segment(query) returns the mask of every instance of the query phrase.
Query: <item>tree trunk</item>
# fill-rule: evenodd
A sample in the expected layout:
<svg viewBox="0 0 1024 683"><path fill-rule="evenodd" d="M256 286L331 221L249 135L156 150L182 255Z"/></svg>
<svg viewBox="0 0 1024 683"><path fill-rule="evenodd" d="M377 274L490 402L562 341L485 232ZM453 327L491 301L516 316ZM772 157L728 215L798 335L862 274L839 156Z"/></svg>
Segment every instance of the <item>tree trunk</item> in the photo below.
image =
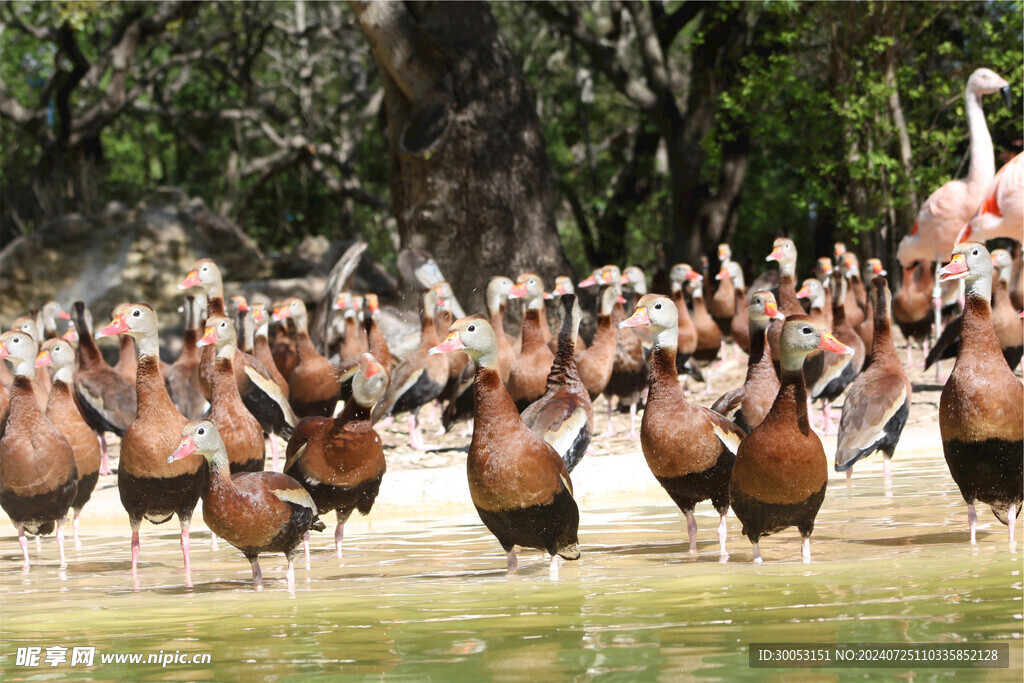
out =
<svg viewBox="0 0 1024 683"><path fill-rule="evenodd" d="M392 201L403 247L430 251L468 310L482 309L484 287L489 276L503 274L513 277L524 271L538 272L550 287L555 276L571 270L559 241L554 218L555 195L543 134L535 108L534 98L502 37L488 5L481 2L410 3L351 2L373 51L385 88L385 104L390 155Z"/></svg>

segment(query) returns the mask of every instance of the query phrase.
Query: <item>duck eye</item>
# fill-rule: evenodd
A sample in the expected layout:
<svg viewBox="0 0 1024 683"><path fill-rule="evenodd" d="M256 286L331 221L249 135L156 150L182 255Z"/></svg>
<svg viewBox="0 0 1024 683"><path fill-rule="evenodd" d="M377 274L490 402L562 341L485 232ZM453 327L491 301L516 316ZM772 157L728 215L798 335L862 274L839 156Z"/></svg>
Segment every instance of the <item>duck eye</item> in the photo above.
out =
<svg viewBox="0 0 1024 683"><path fill-rule="evenodd" d="M197 429L197 435L204 435L205 433L205 428L199 427L201 428Z"/></svg>
<svg viewBox="0 0 1024 683"><path fill-rule="evenodd" d="M136 318L137 318L141 316L141 312L139 309L135 309L134 311L133 309L132 316Z"/></svg>
<svg viewBox="0 0 1024 683"><path fill-rule="evenodd" d="M811 328L807 327L803 327L802 332L805 334L811 334L812 332Z"/></svg>
<svg viewBox="0 0 1024 683"><path fill-rule="evenodd" d="M207 272L209 268L207 268L209 267L205 265L200 268L201 272Z"/></svg>
<svg viewBox="0 0 1024 683"><path fill-rule="evenodd" d="M469 325L467 329L468 332L474 332L475 330L475 325Z"/></svg>
<svg viewBox="0 0 1024 683"><path fill-rule="evenodd" d="M662 304L661 303L657 303L654 307L656 310L660 310L662 308Z"/></svg>
<svg viewBox="0 0 1024 683"><path fill-rule="evenodd" d="M972 255L974 256L977 256L979 253L977 249L975 249L972 251Z"/></svg>

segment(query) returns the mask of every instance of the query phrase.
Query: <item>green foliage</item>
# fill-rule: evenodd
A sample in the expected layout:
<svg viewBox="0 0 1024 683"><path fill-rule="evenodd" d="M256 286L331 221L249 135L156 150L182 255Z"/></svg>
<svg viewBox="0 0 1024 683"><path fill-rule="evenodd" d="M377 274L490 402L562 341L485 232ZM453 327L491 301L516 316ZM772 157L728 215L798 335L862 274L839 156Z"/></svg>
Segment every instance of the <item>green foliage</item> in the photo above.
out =
<svg viewBox="0 0 1024 683"><path fill-rule="evenodd" d="M728 145L748 141L750 151L732 246L756 262L780 232L796 238L808 263L828 237L894 247L920 200L941 183L966 172L967 134L962 93L968 74L985 65L1009 79L1017 102L1024 94L1021 59L1022 3L806 3L790 1L743 5L758 28L738 60L737 80L716 101L711 131L699 141L706 158L700 176L714 194ZM392 262L397 240L390 213L331 191L306 159L269 178L232 172L277 150L260 126L346 150L344 162L318 157L338 182L357 181L362 190L388 200L390 164L384 130L373 114L368 122L354 117L378 87L372 56L346 5L306 2L309 25L331 25L331 30L307 36L310 78L318 83L305 109L296 89L303 73L298 39L280 29L295 20L295 3L205 3L143 43L127 74L129 89L155 69L160 76L101 131L102 158L95 167L97 202L116 200L131 204L160 185L177 186L231 216L268 251L286 249L308 235L367 239L376 258ZM669 171L653 152L641 164L644 195L633 206L615 206L613 187L631 160L636 136L654 125L595 65L586 51L548 24L527 3L491 3L505 39L537 96L537 107L562 201L556 219L563 246L577 271L589 271L591 254L602 250L613 237L598 230L613 210L629 214L619 263L654 263L672 237ZM37 27L71 26L87 59L97 64L121 23L135 13L153 13L155 3L65 1L54 3L12 3L0 11ZM46 136L59 122L44 121L41 131L0 117L0 167L4 191L3 239L33 227L34 216L23 207L41 178ZM0 36L3 97L44 112L54 93L50 79L71 67L56 47L8 24ZM666 49L680 74L676 105L685 110L688 78L715 65L695 63L696 50L710 37L703 21L691 21ZM997 151L1015 149L1022 137L1019 103L1007 111L993 95L985 100L986 116ZM627 11L617 15L611 2L578 5L584 23L599 36L630 30ZM913 154L909 175L903 168L885 73L891 64ZM100 102L113 77L109 69L94 85L74 91L71 103L78 114ZM642 73L635 50L614 54L631 73ZM701 10L723 16L737 6L726 2ZM240 110L258 110L255 120L221 115ZM593 101L582 102L583 80L589 74ZM670 1L663 10L670 14L685 4Z"/></svg>

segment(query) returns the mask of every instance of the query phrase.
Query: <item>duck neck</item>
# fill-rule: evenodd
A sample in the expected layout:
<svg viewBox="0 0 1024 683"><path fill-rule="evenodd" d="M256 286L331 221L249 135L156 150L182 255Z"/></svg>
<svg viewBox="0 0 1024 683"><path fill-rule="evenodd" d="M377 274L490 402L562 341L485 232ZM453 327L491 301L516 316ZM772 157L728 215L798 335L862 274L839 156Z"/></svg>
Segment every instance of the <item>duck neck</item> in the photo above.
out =
<svg viewBox="0 0 1024 683"><path fill-rule="evenodd" d="M660 331L650 358L649 399L682 393L679 385L676 364L677 346L675 340L668 341L661 338Z"/></svg>
<svg viewBox="0 0 1024 683"><path fill-rule="evenodd" d="M353 395L352 399L345 402L344 407L340 414L335 418L332 427L332 432L337 433L342 431L349 430L364 423L368 425L371 419L372 405L368 407L361 405Z"/></svg>
<svg viewBox="0 0 1024 683"><path fill-rule="evenodd" d="M566 384L568 379L578 384L580 380L576 363L575 362L576 330L570 322L560 332L558 337L557 350L547 380L547 386L549 390L554 387Z"/></svg>
<svg viewBox="0 0 1024 683"><path fill-rule="evenodd" d="M883 295L874 302L873 333L871 355L872 364L885 362L885 363L898 365L900 361L897 355L891 332L891 325L889 311Z"/></svg>
<svg viewBox="0 0 1024 683"><path fill-rule="evenodd" d="M73 377L71 365L66 365L57 369L54 374L52 380L55 386L59 382L64 384L66 386L71 386Z"/></svg>
<svg viewBox="0 0 1024 683"><path fill-rule="evenodd" d="M437 345L438 341L435 319L433 314L425 311L421 317L421 348L428 348Z"/></svg>
<svg viewBox="0 0 1024 683"><path fill-rule="evenodd" d="M791 366L783 365L780 389L772 408L771 413L781 412L792 414L801 432L806 435L810 432L810 427L807 410L807 392L802 367L804 356L799 356L800 366L795 369Z"/></svg>
<svg viewBox="0 0 1024 683"><path fill-rule="evenodd" d="M755 320L751 318L748 324L750 339L748 362L748 368L752 368L761 364L767 359L767 363L771 364L771 354L767 352L767 321Z"/></svg>
<svg viewBox="0 0 1024 683"><path fill-rule="evenodd" d="M503 319L506 307L504 302L500 302L497 306L493 307L489 306L489 321L497 336L505 334L503 323Z"/></svg>
<svg viewBox="0 0 1024 683"><path fill-rule="evenodd" d="M34 362L30 360L18 359L11 358L16 361L12 365L12 372L17 377L25 377L30 379L35 377L35 369Z"/></svg>
<svg viewBox="0 0 1024 683"><path fill-rule="evenodd" d="M214 285L208 293L207 313L207 317L218 316L225 316L226 312L225 303L223 298L222 289L219 285Z"/></svg>
<svg viewBox="0 0 1024 683"><path fill-rule="evenodd" d="M544 344L541 328L541 312L539 309L529 308L525 314L522 323L522 348L532 347Z"/></svg>
<svg viewBox="0 0 1024 683"><path fill-rule="evenodd" d="M485 437L488 431L506 424L511 416L519 416L515 404L505 388L496 365L484 365L485 358L476 359L477 367L473 384L474 400L474 426L473 441Z"/></svg>
<svg viewBox="0 0 1024 683"><path fill-rule="evenodd" d="M798 310L803 310L798 298L796 296L795 281L794 276L784 270L780 273L778 293L779 291L779 308L789 316Z"/></svg>
<svg viewBox="0 0 1024 683"><path fill-rule="evenodd" d="M993 179L995 172L994 150L991 137L986 123L980 94L969 89L965 93L965 105L969 131L970 143L970 159L967 179L969 184L981 191Z"/></svg>
<svg viewBox="0 0 1024 683"><path fill-rule="evenodd" d="M1001 356L1001 346L994 330L991 312L990 297L978 293L969 289L965 298L965 309L962 317L961 344L958 358L984 357L993 358ZM970 289L972 283L968 282Z"/></svg>
<svg viewBox="0 0 1024 683"><path fill-rule="evenodd" d="M136 339L137 359L136 386L138 405L162 411L176 412L177 410L169 397L164 381L159 372L159 343L156 334L142 336Z"/></svg>

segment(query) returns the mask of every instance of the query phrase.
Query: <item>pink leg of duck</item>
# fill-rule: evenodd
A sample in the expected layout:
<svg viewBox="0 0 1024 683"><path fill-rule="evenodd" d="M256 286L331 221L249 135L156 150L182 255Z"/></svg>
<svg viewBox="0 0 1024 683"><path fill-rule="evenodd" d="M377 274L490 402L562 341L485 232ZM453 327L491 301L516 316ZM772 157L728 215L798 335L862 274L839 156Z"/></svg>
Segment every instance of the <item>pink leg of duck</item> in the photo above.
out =
<svg viewBox="0 0 1024 683"><path fill-rule="evenodd" d="M137 567L140 547L139 528L141 521L132 523L131 552L131 571L133 582L133 587L137 590L139 586Z"/></svg>
<svg viewBox="0 0 1024 683"><path fill-rule="evenodd" d="M75 508L73 514L73 519L72 523L73 533L73 540L76 548L80 548L81 544L79 536L79 528L81 509L83 508Z"/></svg>
<svg viewBox="0 0 1024 683"><path fill-rule="evenodd" d="M186 587L192 587L190 560L190 535L188 522L181 522L181 539L180 543L183 556L184 565L185 583Z"/></svg>
<svg viewBox="0 0 1024 683"><path fill-rule="evenodd" d="M689 553L697 553L697 524L692 510L685 512L687 522L687 526L689 545Z"/></svg>
<svg viewBox="0 0 1024 683"><path fill-rule="evenodd" d="M968 516L970 539L970 543L973 547L977 545L976 537L977 519L975 504L973 502L968 504Z"/></svg>
<svg viewBox="0 0 1024 683"><path fill-rule="evenodd" d="M250 560L254 586L256 591L261 591L263 587L262 574L258 561L258 557L252 557Z"/></svg>
<svg viewBox="0 0 1024 683"><path fill-rule="evenodd" d="M614 436L616 433L612 423L612 416L613 412L612 407L612 403L610 397L606 397L607 407L607 428L600 436L605 438Z"/></svg>
<svg viewBox="0 0 1024 683"><path fill-rule="evenodd" d="M64 542L64 519L57 520L56 531L56 538L58 549L60 563L58 568L63 569L67 567Z"/></svg>
<svg viewBox="0 0 1024 683"><path fill-rule="evenodd" d="M803 563L808 564L811 562L810 543L809 537L803 537L801 544L801 551L802 559Z"/></svg>
<svg viewBox="0 0 1024 683"><path fill-rule="evenodd" d="M718 530L718 534L720 546L720 560L723 562L729 558L729 554L726 547L727 525L725 515L720 515L720 524Z"/></svg>
<svg viewBox="0 0 1024 683"><path fill-rule="evenodd" d="M30 565L28 546L28 543L24 526L22 524L18 524L17 526L19 542L23 556L23 561L22 570L25 572L29 571Z"/></svg>
<svg viewBox="0 0 1024 683"><path fill-rule="evenodd" d="M306 570L309 571L311 568L309 546L310 534L308 530L303 534L303 546Z"/></svg>
<svg viewBox="0 0 1024 683"><path fill-rule="evenodd" d="M111 474L111 470L109 466L109 459L106 440L104 432L100 432L98 435L101 453L101 462L99 472L100 475L106 475Z"/></svg>
<svg viewBox="0 0 1024 683"><path fill-rule="evenodd" d="M513 547L507 554L507 573L511 574L517 572L518 563L515 548Z"/></svg>
<svg viewBox="0 0 1024 683"><path fill-rule="evenodd" d="M753 555L752 562L759 565L763 563L763 560L761 556L758 543L753 543Z"/></svg>
<svg viewBox="0 0 1024 683"><path fill-rule="evenodd" d="M553 581L557 581L559 577L559 572L558 555L552 555L550 559L549 566L549 579Z"/></svg>
<svg viewBox="0 0 1024 683"><path fill-rule="evenodd" d="M288 554L287 559L286 581L289 592L294 592L295 588L295 574L293 556Z"/></svg>
<svg viewBox="0 0 1024 683"><path fill-rule="evenodd" d="M1015 539L1015 526L1017 514L1017 507L1015 503L1010 505L1007 514L1007 518L1009 538L1009 545L1012 553L1015 549L1016 544Z"/></svg>
<svg viewBox="0 0 1024 683"><path fill-rule="evenodd" d="M270 444L270 448L272 457L271 470L275 471L279 471L279 448L275 434L271 433L267 437Z"/></svg>
<svg viewBox="0 0 1024 683"><path fill-rule="evenodd" d="M631 439L639 438L639 434L636 430L636 423L637 403L635 400L630 407L630 428L628 436Z"/></svg>
<svg viewBox="0 0 1024 683"><path fill-rule="evenodd" d="M883 457L883 464L884 486L886 497L892 497L892 470L891 459L887 457Z"/></svg>
<svg viewBox="0 0 1024 683"><path fill-rule="evenodd" d="M338 519L334 538L336 549L336 555L338 559L343 559L342 543L344 536L344 526L347 516L343 517L339 510L337 514Z"/></svg>

